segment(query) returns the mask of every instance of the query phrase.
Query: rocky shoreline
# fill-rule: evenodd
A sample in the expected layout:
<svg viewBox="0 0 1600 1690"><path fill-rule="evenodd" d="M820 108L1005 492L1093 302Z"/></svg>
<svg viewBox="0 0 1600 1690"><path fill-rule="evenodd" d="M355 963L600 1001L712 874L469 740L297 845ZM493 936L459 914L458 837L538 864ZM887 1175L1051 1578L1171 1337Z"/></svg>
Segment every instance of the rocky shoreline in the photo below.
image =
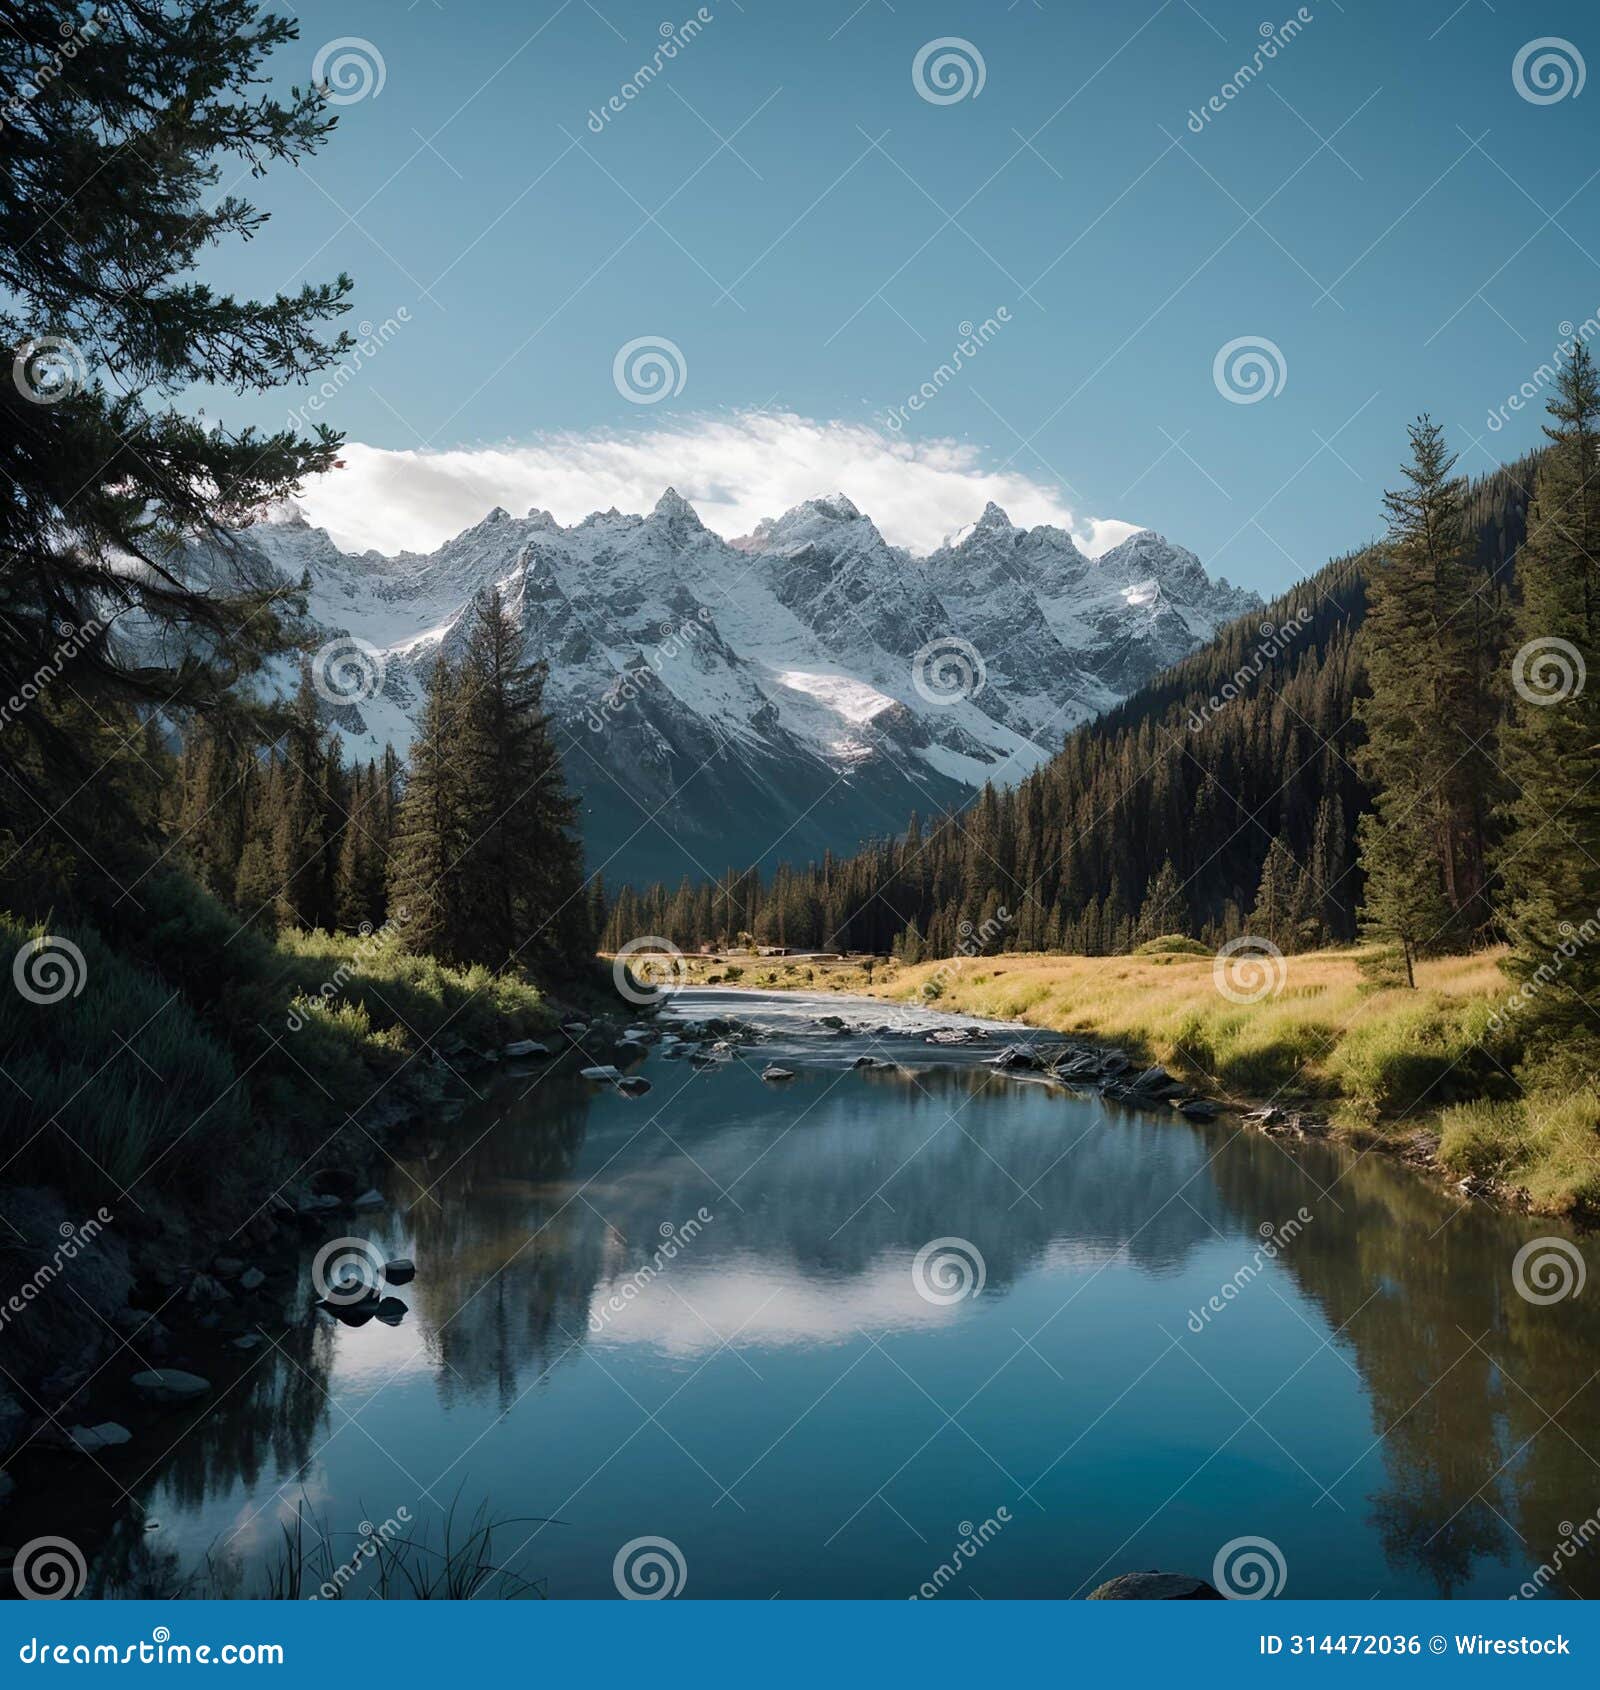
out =
<svg viewBox="0 0 1600 1690"><path fill-rule="evenodd" d="M149 1463L153 1437L165 1448L205 1404L234 1388L287 1331L314 1321L402 1323L410 1309L388 1289L409 1282L420 1269L407 1259L377 1264L367 1293L320 1295L306 1273L307 1261L359 1226L360 1217L388 1208L382 1145L398 1134L449 1120L466 1106L449 1088L450 1076L565 1062L593 1063L642 1053L619 1016L572 1013L541 1039L518 1038L491 1049L456 1040L436 1047L410 1083L374 1101L363 1114L359 1131L339 1134L313 1162L292 1170L233 1228L143 1197L99 1209L98 1219L79 1224L61 1191L16 1187L0 1192L0 1209L12 1237L0 1283L0 1325L7 1339L6 1378L0 1378L0 1505L58 1487L62 1460L90 1458L111 1482L139 1474ZM0 1573L9 1553L0 1545Z"/></svg>
<svg viewBox="0 0 1600 1690"><path fill-rule="evenodd" d="M1420 1127L1402 1138L1341 1126L1303 1103L1208 1095L1157 1064L1138 1069L1135 1058L1121 1047L1048 1029L1034 1029L1045 1045L1008 1045L988 1059L989 1065L1081 1090L1093 1089L1109 1099L1136 1107L1169 1107L1185 1119L1199 1122L1235 1115L1246 1129L1279 1139L1341 1143L1361 1153L1378 1153L1402 1162L1456 1196L1485 1202L1510 1212L1531 1213L1532 1201L1526 1189L1510 1182L1477 1176L1458 1177L1439 1164L1437 1136ZM973 1023L924 1035L924 1043L944 1047L993 1043L991 1029ZM867 1036L890 1031L881 1025L847 1023L840 1015L816 1017L817 1027ZM878 1065L878 1058L862 1058L857 1066Z"/></svg>

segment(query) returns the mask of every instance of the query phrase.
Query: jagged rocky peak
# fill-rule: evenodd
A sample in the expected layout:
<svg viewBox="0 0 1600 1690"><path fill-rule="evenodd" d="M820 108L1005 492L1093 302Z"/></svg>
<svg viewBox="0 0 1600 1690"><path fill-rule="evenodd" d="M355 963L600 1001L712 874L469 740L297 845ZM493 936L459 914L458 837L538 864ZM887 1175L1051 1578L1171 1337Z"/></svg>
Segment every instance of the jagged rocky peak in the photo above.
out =
<svg viewBox="0 0 1600 1690"><path fill-rule="evenodd" d="M975 526L975 532L1011 532L1014 526L1007 513L994 501L989 500L986 504Z"/></svg>
<svg viewBox="0 0 1600 1690"><path fill-rule="evenodd" d="M883 543L875 526L845 494L837 492L830 496L808 499L777 517L762 519L750 534L730 542L739 550L753 552L772 550L790 551L809 544L829 545L849 536L859 543Z"/></svg>
<svg viewBox="0 0 1600 1690"><path fill-rule="evenodd" d="M261 514L260 522L278 527L308 529L312 526L300 504L294 498L284 498L270 502Z"/></svg>
<svg viewBox="0 0 1600 1690"><path fill-rule="evenodd" d="M652 517L668 522L691 524L696 527L703 526L692 505L673 486L668 486L663 492L650 513Z"/></svg>
<svg viewBox="0 0 1600 1690"><path fill-rule="evenodd" d="M1119 570L1129 574L1144 574L1168 578L1180 573L1191 578L1209 580L1197 556L1185 548L1175 544L1154 530L1145 529L1137 532L1103 555L1100 561L1103 568Z"/></svg>

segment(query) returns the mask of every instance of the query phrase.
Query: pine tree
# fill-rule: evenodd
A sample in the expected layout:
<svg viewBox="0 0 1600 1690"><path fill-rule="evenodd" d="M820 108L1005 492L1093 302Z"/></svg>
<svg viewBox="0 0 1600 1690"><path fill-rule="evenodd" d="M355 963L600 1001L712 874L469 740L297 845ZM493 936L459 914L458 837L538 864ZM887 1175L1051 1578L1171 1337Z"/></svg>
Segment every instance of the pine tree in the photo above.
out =
<svg viewBox="0 0 1600 1690"><path fill-rule="evenodd" d="M1510 805L1501 869L1510 898L1508 971L1515 980L1538 987L1527 995L1523 1018L1531 1043L1558 1060L1577 1082L1593 1086L1600 1075L1600 937L1591 936L1600 911L1600 547L1600 380L1587 345L1575 341L1549 405L1551 447L1541 467L1529 513L1528 537L1516 559L1522 597L1513 670L1513 721L1506 735L1507 768L1519 791Z"/></svg>
<svg viewBox="0 0 1600 1690"><path fill-rule="evenodd" d="M1170 858L1163 859L1162 866L1147 890L1135 931L1135 941L1139 943L1169 935L1188 935L1191 924L1181 884Z"/></svg>
<svg viewBox="0 0 1600 1690"><path fill-rule="evenodd" d="M455 963L470 961L461 866L471 839L466 826L466 798L463 776L454 741L459 712L456 678L441 647L430 676L422 718L413 742L410 771L397 812L395 839L389 862L388 913L403 947Z"/></svg>
<svg viewBox="0 0 1600 1690"><path fill-rule="evenodd" d="M1435 945L1439 933L1449 924L1451 912L1443 891L1435 851L1437 836L1421 806L1404 804L1389 796L1386 807L1362 815L1358 825L1358 838L1367 886L1361 914L1363 932L1378 948L1363 964L1374 976L1387 977L1402 970L1407 986L1415 987L1415 961Z"/></svg>
<svg viewBox="0 0 1600 1690"><path fill-rule="evenodd" d="M226 529L335 462L338 436L215 428L160 401L208 383L243 393L270 389L335 365L353 341L323 331L347 307L348 277L258 302L197 282L195 272L213 246L256 233L266 215L217 183L317 151L337 117L314 88L274 98L264 61L298 35L298 25L253 0L216 0L175 8L142 0L102 0L91 16L44 0L8 0L0 33L0 87L28 93L6 103L0 195L0 335L17 377L0 385L0 552L4 557L0 627L0 699L12 696L60 650L64 626L73 629L72 687L103 722L143 705L178 719L223 708L238 676L288 640L271 591L227 591L180 580L169 565L175 543L198 533L226 542ZM0 782L12 818L25 811L73 839L99 824L119 794L110 779L86 783L94 748L51 707L17 713L0 732ZM145 638L112 640L110 624L146 622ZM39 74L64 39L72 49L57 75ZM60 810L55 794L77 794L76 810Z"/></svg>
<svg viewBox="0 0 1600 1690"><path fill-rule="evenodd" d="M327 914L325 891L327 881L328 807L325 783L327 769L309 664L303 664L300 685L283 747L283 784L272 837L273 871L277 879L276 898L278 921L285 926L313 927L323 924Z"/></svg>
<svg viewBox="0 0 1600 1690"><path fill-rule="evenodd" d="M589 918L584 896L581 846L576 836L577 805L567 790L558 752L542 702L546 673L544 665L528 663L520 622L508 612L497 587L488 589L473 602L461 666L455 740L470 840L461 872L464 940L468 954L483 962L533 961L539 953L575 961L589 943Z"/></svg>
<svg viewBox="0 0 1600 1690"><path fill-rule="evenodd" d="M1464 836L1464 816L1473 808L1466 769L1474 749L1462 743L1458 725L1467 708L1475 677L1464 614L1471 589L1463 513L1464 487L1451 473L1455 460L1445 447L1442 430L1425 416L1409 429L1413 457L1403 468L1405 486L1384 496L1391 520L1389 554L1374 571L1363 635L1371 693L1357 711L1368 732L1360 764L1375 788L1374 811L1361 822L1362 863L1367 879L1363 918L1370 933L1402 948L1408 981L1416 954L1441 951L1483 919L1475 905L1482 886L1481 868Z"/></svg>
<svg viewBox="0 0 1600 1690"><path fill-rule="evenodd" d="M1262 870L1254 905L1248 919L1248 930L1251 935L1268 940L1286 954L1306 948L1311 939L1311 910L1307 895L1307 878L1282 837L1277 835L1271 842Z"/></svg>

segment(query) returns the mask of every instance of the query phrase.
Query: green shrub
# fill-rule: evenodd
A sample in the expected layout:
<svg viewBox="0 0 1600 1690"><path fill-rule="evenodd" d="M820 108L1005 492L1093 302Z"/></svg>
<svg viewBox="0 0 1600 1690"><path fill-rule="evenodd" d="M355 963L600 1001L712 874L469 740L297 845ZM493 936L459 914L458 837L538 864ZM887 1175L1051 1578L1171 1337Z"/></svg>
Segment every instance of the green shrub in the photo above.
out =
<svg viewBox="0 0 1600 1690"><path fill-rule="evenodd" d="M1151 956L1171 954L1197 956L1212 956L1212 949L1201 942L1183 935L1172 934L1153 938L1137 946L1132 954L1139 956Z"/></svg>
<svg viewBox="0 0 1600 1690"><path fill-rule="evenodd" d="M185 1197L205 1189L220 1165L245 1169L254 1159L248 1101L231 1054L170 985L115 953L88 928L29 925L0 913L0 952L8 966L23 947L50 933L77 948L82 968L62 949L55 953L82 986L55 1001L35 1002L9 986L0 995L0 1041L7 1078L0 1081L0 1135L7 1183L51 1185L117 1202L121 1193L145 1175L161 1188ZM39 971L36 982L52 996L57 983Z"/></svg>
<svg viewBox="0 0 1600 1690"><path fill-rule="evenodd" d="M486 1050L551 1026L554 1012L535 985L511 973L450 969L427 957L406 953L384 938L286 932L274 940L246 927L181 873L159 872L138 888L142 907L105 935L85 926L51 928L83 955L81 991L39 1004L11 989L0 994L0 1048L8 1080L0 1077L0 1151L7 1181L113 1193L147 1181L183 1204L225 1203L233 1190L282 1176L403 1070L412 1089L428 1083L413 1053L435 1039ZM7 963L45 929L0 912L0 955Z"/></svg>

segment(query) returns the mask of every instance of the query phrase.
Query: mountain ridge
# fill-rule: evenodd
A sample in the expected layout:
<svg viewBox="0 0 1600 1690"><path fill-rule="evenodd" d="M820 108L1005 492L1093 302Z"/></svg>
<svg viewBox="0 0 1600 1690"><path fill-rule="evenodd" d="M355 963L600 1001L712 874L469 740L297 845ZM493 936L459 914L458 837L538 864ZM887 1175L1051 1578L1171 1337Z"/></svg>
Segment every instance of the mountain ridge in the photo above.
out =
<svg viewBox="0 0 1600 1690"><path fill-rule="evenodd" d="M567 527L537 506L519 518L500 506L429 553L345 552L291 504L238 533L230 547L196 547L203 569L307 583L307 643L359 649L371 682L350 695L318 688L354 755L376 755L388 741L404 752L435 652L455 640L472 595L498 585L550 673L545 696L581 799L591 864L614 876L704 875L731 863L808 857L902 827L908 814L956 808L987 781L1010 785L1049 758L1064 735L1261 603L1256 595L1209 577L1195 554L1145 529L1093 560L1059 527L1018 528L995 503L925 558L894 545L843 492L811 498L733 540L716 535L671 486L647 514L598 511ZM282 658L266 684L289 690L295 664Z"/></svg>

